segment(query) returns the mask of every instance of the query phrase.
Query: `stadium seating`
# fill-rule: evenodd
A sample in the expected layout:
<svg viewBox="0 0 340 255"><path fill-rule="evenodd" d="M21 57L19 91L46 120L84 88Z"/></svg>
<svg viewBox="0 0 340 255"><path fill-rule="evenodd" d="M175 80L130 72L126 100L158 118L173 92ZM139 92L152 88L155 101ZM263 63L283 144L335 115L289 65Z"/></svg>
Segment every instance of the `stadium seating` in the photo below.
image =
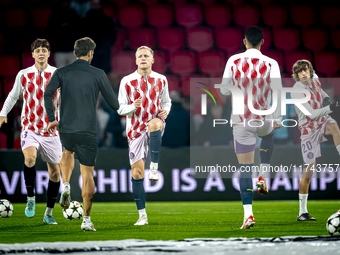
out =
<svg viewBox="0 0 340 255"><path fill-rule="evenodd" d="M196 62L195 55L193 52L189 51L177 51L179 52L174 52L170 54L170 68L173 74L186 75L193 73L196 69Z"/></svg>
<svg viewBox="0 0 340 255"><path fill-rule="evenodd" d="M0 76L12 75L16 75L20 70L20 61L18 56L16 55L2 55L4 56L0 56Z"/></svg>
<svg viewBox="0 0 340 255"><path fill-rule="evenodd" d="M272 58L277 61L281 71L285 70L284 69L284 60L283 53L281 51L277 50L264 50L263 53L264 54L271 58Z"/></svg>
<svg viewBox="0 0 340 255"><path fill-rule="evenodd" d="M332 42L333 46L337 48L338 49L340 49L340 29L336 29L338 30L332 30L331 36L332 38Z"/></svg>
<svg viewBox="0 0 340 255"><path fill-rule="evenodd" d="M299 60L303 59L310 60L308 61L312 62L312 57L310 52L306 51L292 51L290 52L286 52L285 55L285 64L286 72L288 73L292 73L292 67L295 62Z"/></svg>
<svg viewBox="0 0 340 255"><path fill-rule="evenodd" d="M7 136L3 133L0 131L0 149L4 149L7 148Z"/></svg>
<svg viewBox="0 0 340 255"><path fill-rule="evenodd" d="M140 2L142 2L148 5L150 5L154 4L158 2L158 0L140 0Z"/></svg>
<svg viewBox="0 0 340 255"><path fill-rule="evenodd" d="M240 5L234 6L234 17L235 23L241 26L246 27L252 26L257 24L260 18L260 12L257 6L255 5L245 4L247 5Z"/></svg>
<svg viewBox="0 0 340 255"><path fill-rule="evenodd" d="M315 13L315 9L310 6L306 5L292 5L291 10L292 21L297 25L304 27L310 26L311 25L315 22L315 18L316 14Z"/></svg>
<svg viewBox="0 0 340 255"><path fill-rule="evenodd" d="M174 90L175 91L179 91L180 87L180 83L178 77L174 75L166 75L166 76L168 83L169 92Z"/></svg>
<svg viewBox="0 0 340 255"><path fill-rule="evenodd" d="M148 20L149 24L158 28L160 28L168 26L172 24L173 20L173 9L171 5L161 4L163 5L155 5L148 8Z"/></svg>
<svg viewBox="0 0 340 255"><path fill-rule="evenodd" d="M217 5L211 5L206 7L205 10L205 18L208 25L215 27L221 27L225 26L231 22L231 11L228 5L223 5L219 4Z"/></svg>
<svg viewBox="0 0 340 255"><path fill-rule="evenodd" d="M309 29L305 29L302 33L302 37L304 46L308 49L312 49L310 50L316 51L320 50L326 47L328 43L328 38L327 31L326 31L322 29L315 28L311 28Z"/></svg>
<svg viewBox="0 0 340 255"><path fill-rule="evenodd" d="M9 94L13 87L15 81L16 75L7 75L9 76L5 76L3 77L4 85L4 91L6 98L8 94Z"/></svg>
<svg viewBox="0 0 340 255"><path fill-rule="evenodd" d="M126 5L121 8L118 15L119 19L121 25L129 28L133 28L141 26L144 23L145 19L145 15L143 6L139 5Z"/></svg>
<svg viewBox="0 0 340 255"><path fill-rule="evenodd" d="M34 58L32 57L32 53L30 52L23 52L22 55L22 68L24 68L24 69L29 67L33 65L35 62Z"/></svg>
<svg viewBox="0 0 340 255"><path fill-rule="evenodd" d="M136 62L135 54L132 52L119 52L121 53L113 54L113 56L111 59L111 68L117 73L123 76L124 76L133 72L137 69L135 60Z"/></svg>
<svg viewBox="0 0 340 255"><path fill-rule="evenodd" d="M46 28L47 26L47 22L49 17L52 12L52 10L51 8L43 7L35 9L32 11L33 23L37 26L41 28Z"/></svg>
<svg viewBox="0 0 340 255"><path fill-rule="evenodd" d="M340 18L339 20L340 14L340 10L339 6L335 6L335 5L333 6L326 6L321 8L320 10L320 14L321 22L325 24L330 26L334 26L334 27L340 24ZM332 3L336 3L338 2L334 2Z"/></svg>
<svg viewBox="0 0 340 255"><path fill-rule="evenodd" d="M204 51L210 49L213 45L213 34L211 29L206 27L201 27L203 28L191 28L187 30L187 39L188 47L191 49L199 52Z"/></svg>
<svg viewBox="0 0 340 255"><path fill-rule="evenodd" d="M226 28L216 29L216 41L218 48L219 48L226 51L230 53L240 50L243 44L242 41L245 38L241 29L237 28L229 27L231 28Z"/></svg>
<svg viewBox="0 0 340 255"><path fill-rule="evenodd" d="M178 7L177 6L176 13L176 19L178 24L180 25L188 28L196 26L202 23L202 10L200 5L198 4L186 4Z"/></svg>
<svg viewBox="0 0 340 255"><path fill-rule="evenodd" d="M152 69L157 72L163 74L164 74L167 68L167 58L165 53L161 51L154 51L154 61L155 59L153 66L152 64Z"/></svg>
<svg viewBox="0 0 340 255"><path fill-rule="evenodd" d="M287 51L293 50L297 48L300 44L300 38L298 29L292 28L281 28L279 29L275 29L274 32L274 43L277 48L280 49Z"/></svg>
<svg viewBox="0 0 340 255"><path fill-rule="evenodd" d="M203 51L205 52L200 52L198 55L198 63L200 71L212 77L222 77L225 67L226 63L226 59L225 54L221 51Z"/></svg>
<svg viewBox="0 0 340 255"><path fill-rule="evenodd" d="M261 50L265 50L270 48L272 47L271 43L272 45L272 32L270 28L265 27L261 30L263 30L263 37L264 43L261 47Z"/></svg>
<svg viewBox="0 0 340 255"><path fill-rule="evenodd" d="M115 44L111 47L112 52L118 52L122 50L124 46L126 38L127 38L127 31L124 29L117 29L116 32L116 39Z"/></svg>
<svg viewBox="0 0 340 255"><path fill-rule="evenodd" d="M287 10L285 6L275 5L270 5L265 7L264 6L262 15L263 17L263 21L265 24L275 28L283 25L286 24L287 20Z"/></svg>
<svg viewBox="0 0 340 255"><path fill-rule="evenodd" d="M314 53L315 63L315 71L323 73L327 75L328 76L332 76L330 75L334 74L340 70L340 57L339 53L335 52L327 51L323 51L325 52L316 52Z"/></svg>
<svg viewBox="0 0 340 255"><path fill-rule="evenodd" d="M185 41L185 37L183 29L175 27L171 27L167 28L161 29L158 32L158 40L160 48L171 51L178 50L182 49Z"/></svg>
<svg viewBox="0 0 340 255"><path fill-rule="evenodd" d="M8 9L5 14L6 20L6 25L10 27L21 27L27 24L27 16L25 10L21 9L14 8L12 9Z"/></svg>
<svg viewBox="0 0 340 255"><path fill-rule="evenodd" d="M141 46L144 45L149 47L152 48L155 46L156 40L156 34L153 28L147 27L141 27L143 28L130 29L129 32L129 38L130 46L132 49L136 49Z"/></svg>

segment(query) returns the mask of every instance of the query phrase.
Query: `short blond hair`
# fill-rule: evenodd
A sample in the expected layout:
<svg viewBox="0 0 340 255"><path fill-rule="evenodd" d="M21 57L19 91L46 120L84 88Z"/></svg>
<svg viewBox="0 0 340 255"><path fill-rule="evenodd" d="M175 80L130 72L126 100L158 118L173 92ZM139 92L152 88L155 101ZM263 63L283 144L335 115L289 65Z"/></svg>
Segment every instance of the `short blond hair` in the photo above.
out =
<svg viewBox="0 0 340 255"><path fill-rule="evenodd" d="M140 46L136 51L135 55L137 55L137 53L139 50L146 49L150 51L153 57L154 53L153 51L150 47L146 46Z"/></svg>
<svg viewBox="0 0 340 255"><path fill-rule="evenodd" d="M299 81L298 74L301 70L306 70L308 68L310 71L310 78L312 79L315 72L312 65L310 61L303 59L304 60L299 60L293 65L292 70L292 77L293 77L295 81Z"/></svg>

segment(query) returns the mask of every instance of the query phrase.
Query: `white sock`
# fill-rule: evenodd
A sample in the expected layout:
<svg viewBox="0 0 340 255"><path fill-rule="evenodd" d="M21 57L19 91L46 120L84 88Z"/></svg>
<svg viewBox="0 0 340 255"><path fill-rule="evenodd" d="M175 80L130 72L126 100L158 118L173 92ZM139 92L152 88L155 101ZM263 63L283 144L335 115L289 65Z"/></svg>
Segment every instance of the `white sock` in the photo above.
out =
<svg viewBox="0 0 340 255"><path fill-rule="evenodd" d="M154 169L158 170L158 163L151 162L150 165L150 169Z"/></svg>
<svg viewBox="0 0 340 255"><path fill-rule="evenodd" d="M340 156L340 145L339 145L337 146L336 147L336 148Z"/></svg>
<svg viewBox="0 0 340 255"><path fill-rule="evenodd" d="M260 165L259 172L259 177L261 177L265 179L267 174L268 171L269 173L270 169L270 164L265 163L261 163Z"/></svg>
<svg viewBox="0 0 340 255"><path fill-rule="evenodd" d="M139 217L146 216L146 213L145 208L143 209L138 210L139 214Z"/></svg>
<svg viewBox="0 0 340 255"><path fill-rule="evenodd" d="M243 205L244 211L244 220L246 220L249 216L253 215L252 208L252 204L245 204L247 205Z"/></svg>
<svg viewBox="0 0 340 255"><path fill-rule="evenodd" d="M66 189L70 190L70 184L68 183L63 183L63 186L62 190Z"/></svg>
<svg viewBox="0 0 340 255"><path fill-rule="evenodd" d="M90 216L83 216L83 223L91 223Z"/></svg>
<svg viewBox="0 0 340 255"><path fill-rule="evenodd" d="M308 194L300 194L299 192L299 216L304 213L308 213L307 208L307 204Z"/></svg>
<svg viewBox="0 0 340 255"><path fill-rule="evenodd" d="M51 208L47 207L45 212L44 216L48 215L52 216L53 208Z"/></svg>
<svg viewBox="0 0 340 255"><path fill-rule="evenodd" d="M27 195L27 200L35 200L35 196L31 197L28 197Z"/></svg>

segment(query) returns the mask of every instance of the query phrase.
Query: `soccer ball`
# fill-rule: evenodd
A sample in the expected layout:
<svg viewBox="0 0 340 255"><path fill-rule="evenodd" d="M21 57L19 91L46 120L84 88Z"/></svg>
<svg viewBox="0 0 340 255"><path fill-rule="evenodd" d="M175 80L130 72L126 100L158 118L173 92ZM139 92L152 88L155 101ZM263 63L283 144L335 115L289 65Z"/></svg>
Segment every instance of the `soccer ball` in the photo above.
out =
<svg viewBox="0 0 340 255"><path fill-rule="evenodd" d="M1 217L4 218L8 218L12 216L13 212L13 206L11 202L5 199L0 199L0 219Z"/></svg>
<svg viewBox="0 0 340 255"><path fill-rule="evenodd" d="M340 210L330 216L328 219L326 223L326 227L331 236L339 236L340 234Z"/></svg>
<svg viewBox="0 0 340 255"><path fill-rule="evenodd" d="M80 203L76 201L72 201L68 209L63 209L63 216L68 220L73 220L77 219L77 220L81 219L84 213L82 205Z"/></svg>

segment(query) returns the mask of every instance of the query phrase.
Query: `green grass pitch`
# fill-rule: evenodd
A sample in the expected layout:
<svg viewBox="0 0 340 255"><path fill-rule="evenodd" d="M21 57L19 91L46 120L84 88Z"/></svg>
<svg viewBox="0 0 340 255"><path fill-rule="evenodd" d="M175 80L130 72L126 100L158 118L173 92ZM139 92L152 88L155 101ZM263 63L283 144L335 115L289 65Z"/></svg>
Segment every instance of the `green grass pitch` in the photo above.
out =
<svg viewBox="0 0 340 255"><path fill-rule="evenodd" d="M91 217L97 232L83 232L80 228L81 220L68 221L63 217L61 207L56 204L53 214L59 225L44 225L42 220L46 204L40 203L36 205L36 214L34 218L26 218L24 212L25 204L14 204L14 215L10 218L0 218L0 243L54 242L61 241L82 241L136 239L153 240L182 240L186 238L218 238L241 237L253 238L261 237L296 236L313 236L328 235L325 225L327 218L339 209L339 201L325 200L308 201L308 211L319 221L315 222L297 222L298 208L298 201L253 201L253 209L256 225L251 230L239 230L243 220L243 210L241 201L235 202L148 202L146 206L149 221L149 225L143 226L133 226L139 217L134 202L118 203L94 203L92 210Z"/></svg>

